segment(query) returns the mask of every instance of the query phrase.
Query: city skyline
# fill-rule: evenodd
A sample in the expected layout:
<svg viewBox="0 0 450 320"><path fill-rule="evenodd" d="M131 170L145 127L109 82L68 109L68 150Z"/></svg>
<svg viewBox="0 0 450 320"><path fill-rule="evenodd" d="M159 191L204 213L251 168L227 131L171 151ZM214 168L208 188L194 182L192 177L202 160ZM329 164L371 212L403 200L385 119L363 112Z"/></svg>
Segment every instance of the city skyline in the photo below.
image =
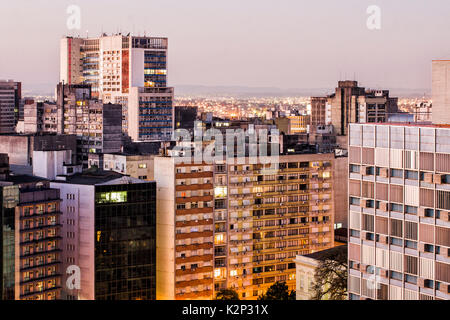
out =
<svg viewBox="0 0 450 320"><path fill-rule="evenodd" d="M92 3L81 1L65 2L42 1L24 6L23 1L17 1L1 12L0 27L5 31L2 37L9 45L4 48L0 62L1 78L22 80L25 93L33 88L33 93L52 93L59 76L57 59L59 41L64 35L96 37L105 31L108 35L116 33L167 37L171 39L169 54L170 86L213 86L261 88L280 88L284 90L334 88L336 80L358 80L362 85L372 88L410 89L422 93L430 93L431 73L430 60L449 57L450 46L439 40L450 24L445 17L450 8L450 4L444 1L427 6L425 0L414 3L403 1L392 3L385 1L347 1L341 4L326 0L319 3L299 3L285 0L285 5L275 6L268 1L250 2L236 6L238 2L214 3L199 0L185 4L167 0L163 3L149 2L143 4L133 1L119 8L117 1L108 1L108 8L103 0ZM68 30L67 21L71 14L66 11L72 5L80 7L80 29ZM380 9L380 29L370 30L367 25L371 14L366 10L374 4ZM29 23L20 25L21 17L26 17ZM40 46L40 51L27 49ZM419 22L427 20L426 26Z"/></svg>

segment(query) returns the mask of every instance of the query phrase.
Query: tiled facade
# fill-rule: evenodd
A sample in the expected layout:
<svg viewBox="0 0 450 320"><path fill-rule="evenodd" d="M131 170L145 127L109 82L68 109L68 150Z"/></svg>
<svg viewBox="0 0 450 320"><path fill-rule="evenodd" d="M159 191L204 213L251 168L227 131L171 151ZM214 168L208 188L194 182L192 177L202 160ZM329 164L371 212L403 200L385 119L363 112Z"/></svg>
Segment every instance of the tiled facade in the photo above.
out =
<svg viewBox="0 0 450 320"><path fill-rule="evenodd" d="M450 205L450 129L444 126L392 125L383 124L377 125L350 124L349 149L349 275L348 286L350 299L422 300L449 299L450 267L450 221L449 217Z"/></svg>

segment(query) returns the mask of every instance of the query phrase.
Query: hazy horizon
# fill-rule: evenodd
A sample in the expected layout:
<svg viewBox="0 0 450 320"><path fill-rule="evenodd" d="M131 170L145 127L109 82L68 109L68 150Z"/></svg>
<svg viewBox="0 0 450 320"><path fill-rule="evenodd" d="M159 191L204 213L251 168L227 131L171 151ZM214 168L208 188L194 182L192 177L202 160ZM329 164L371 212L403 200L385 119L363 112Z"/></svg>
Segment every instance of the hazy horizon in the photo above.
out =
<svg viewBox="0 0 450 320"><path fill-rule="evenodd" d="M195 0L182 2L173 0L159 1L80 0L66 1L37 0L33 1L17 0L2 5L0 13L0 30L3 43L0 59L0 79L12 79L23 82L24 91L53 92L59 77L59 40L63 35L86 36L87 30L90 37L98 36L101 32L144 35L169 37L169 86L247 87L251 88L310 89L329 88L330 93L336 86L338 80L355 79L364 87L395 89L430 93L431 85L431 60L450 58L450 43L445 40L445 32L450 26L450 2L445 0L425 1L348 0L342 1L329 0L315 1L283 0L279 1L257 0L219 2L203 0ZM81 8L81 30L68 30L66 22L69 15L66 11L71 4ZM370 15L366 11L370 5L377 5L381 11L380 30L369 30L366 23Z"/></svg>

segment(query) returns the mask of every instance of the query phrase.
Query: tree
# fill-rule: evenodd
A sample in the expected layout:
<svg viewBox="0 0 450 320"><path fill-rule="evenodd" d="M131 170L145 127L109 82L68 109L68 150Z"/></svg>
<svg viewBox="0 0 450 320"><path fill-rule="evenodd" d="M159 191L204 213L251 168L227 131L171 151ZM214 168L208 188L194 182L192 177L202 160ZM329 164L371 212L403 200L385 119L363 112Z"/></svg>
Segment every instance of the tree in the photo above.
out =
<svg viewBox="0 0 450 320"><path fill-rule="evenodd" d="M219 291L216 294L215 300L239 300L239 296L237 292L233 289L223 289Z"/></svg>
<svg viewBox="0 0 450 320"><path fill-rule="evenodd" d="M324 257L321 260L315 271L315 278L314 276L315 283L313 284L311 300L321 300L325 299L330 300L345 300L347 297L347 258L346 247L342 246L339 250L334 250Z"/></svg>
<svg viewBox="0 0 450 320"><path fill-rule="evenodd" d="M258 297L258 300L296 300L296 295L294 290L289 291L288 287L285 282L278 281L275 283L270 287L268 289L266 293Z"/></svg>

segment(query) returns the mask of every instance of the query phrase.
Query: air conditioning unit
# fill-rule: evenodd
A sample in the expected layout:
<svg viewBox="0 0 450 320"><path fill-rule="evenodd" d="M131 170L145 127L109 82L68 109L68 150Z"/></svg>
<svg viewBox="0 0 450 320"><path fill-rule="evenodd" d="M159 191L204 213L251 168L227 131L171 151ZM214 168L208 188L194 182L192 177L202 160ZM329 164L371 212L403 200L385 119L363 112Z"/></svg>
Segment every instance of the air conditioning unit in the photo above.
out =
<svg viewBox="0 0 450 320"><path fill-rule="evenodd" d="M387 178L389 178L389 169L387 168L380 168L380 177Z"/></svg>
<svg viewBox="0 0 450 320"><path fill-rule="evenodd" d="M431 173L424 173L424 181L427 183L433 183L433 174Z"/></svg>
<svg viewBox="0 0 450 320"><path fill-rule="evenodd" d="M443 182L444 175L442 174L434 174L433 177L433 183L438 184L442 184Z"/></svg>

